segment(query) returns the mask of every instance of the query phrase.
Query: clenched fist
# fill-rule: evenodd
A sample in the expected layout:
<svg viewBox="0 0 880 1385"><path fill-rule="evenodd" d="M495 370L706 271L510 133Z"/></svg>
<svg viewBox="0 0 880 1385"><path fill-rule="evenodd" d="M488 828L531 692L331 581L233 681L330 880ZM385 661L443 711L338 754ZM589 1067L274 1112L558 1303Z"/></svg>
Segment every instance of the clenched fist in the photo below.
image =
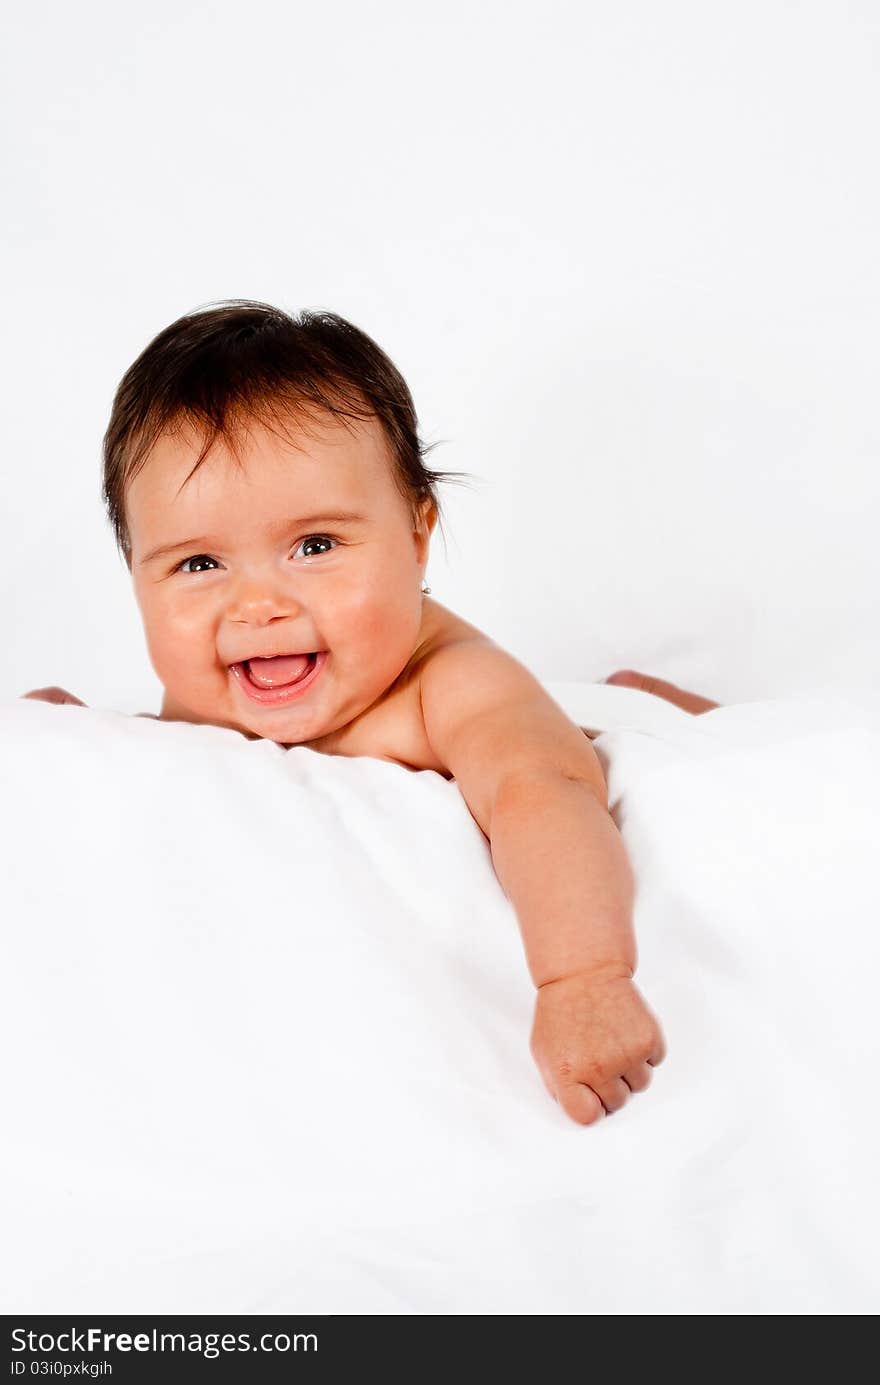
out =
<svg viewBox="0 0 880 1385"><path fill-rule="evenodd" d="M587 1125L621 1108L633 1093L643 1091L650 1083L652 1071L665 1057L665 1042L659 1024L628 975L586 972L562 977L538 987L531 1045L532 1054L549 1092L573 1121Z"/></svg>

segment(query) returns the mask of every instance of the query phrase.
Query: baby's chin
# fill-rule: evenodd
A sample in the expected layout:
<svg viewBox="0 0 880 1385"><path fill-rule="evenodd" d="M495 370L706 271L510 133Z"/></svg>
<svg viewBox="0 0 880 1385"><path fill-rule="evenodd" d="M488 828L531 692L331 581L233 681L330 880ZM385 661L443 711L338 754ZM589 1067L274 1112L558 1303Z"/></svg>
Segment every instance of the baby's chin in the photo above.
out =
<svg viewBox="0 0 880 1385"><path fill-rule="evenodd" d="M269 739L286 748L296 745L306 745L326 734L327 730L312 717L304 718L302 712L295 708L257 709L251 716L227 705L217 705L201 709L187 704L184 700L166 689L158 719L162 721L215 726L237 732L249 740Z"/></svg>
<svg viewBox="0 0 880 1385"><path fill-rule="evenodd" d="M197 725L209 725L236 731L252 740L265 738L265 734L247 727L235 719L231 719L220 715L201 714L186 708L178 703L163 703L162 709L156 719L167 722L186 723Z"/></svg>
<svg viewBox="0 0 880 1385"><path fill-rule="evenodd" d="M244 723L228 706L224 707L219 706L203 709L190 705L180 696L165 688L161 708L158 719L169 722L180 722L198 725L212 725L236 731L250 739L261 739L264 734L254 727Z"/></svg>

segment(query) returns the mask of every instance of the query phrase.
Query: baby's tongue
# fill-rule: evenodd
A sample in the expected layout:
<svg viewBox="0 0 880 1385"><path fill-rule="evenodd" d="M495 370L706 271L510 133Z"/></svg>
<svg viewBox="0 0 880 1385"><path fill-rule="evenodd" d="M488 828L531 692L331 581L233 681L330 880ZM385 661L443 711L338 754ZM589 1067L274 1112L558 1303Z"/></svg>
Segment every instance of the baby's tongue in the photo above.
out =
<svg viewBox="0 0 880 1385"><path fill-rule="evenodd" d="M271 658L253 658L249 660L250 675L254 683L263 688L274 688L294 682L306 672L310 662L308 654L278 656Z"/></svg>

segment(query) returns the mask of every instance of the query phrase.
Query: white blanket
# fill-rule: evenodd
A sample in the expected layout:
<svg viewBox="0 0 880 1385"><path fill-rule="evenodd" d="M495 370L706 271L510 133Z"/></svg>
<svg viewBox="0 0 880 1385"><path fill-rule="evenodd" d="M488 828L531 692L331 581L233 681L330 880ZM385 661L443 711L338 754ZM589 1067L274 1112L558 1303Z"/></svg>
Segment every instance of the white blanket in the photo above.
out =
<svg viewBox="0 0 880 1385"><path fill-rule="evenodd" d="M637 880L638 982L663 1022L670 1052L648 1091L596 1127L576 1127L547 1095L527 1048L534 999L513 911L494 876L488 846L453 782L377 760L334 757L248 740L222 728L157 723L108 711L17 701L0 705L3 835L2 1031L6 1122L2 1145L2 1310L8 1313L867 1314L880 1309L877 1262L880 1123L876 1114L880 709L856 700L740 704L694 718L633 689L547 684L575 721L604 731L595 742Z"/></svg>

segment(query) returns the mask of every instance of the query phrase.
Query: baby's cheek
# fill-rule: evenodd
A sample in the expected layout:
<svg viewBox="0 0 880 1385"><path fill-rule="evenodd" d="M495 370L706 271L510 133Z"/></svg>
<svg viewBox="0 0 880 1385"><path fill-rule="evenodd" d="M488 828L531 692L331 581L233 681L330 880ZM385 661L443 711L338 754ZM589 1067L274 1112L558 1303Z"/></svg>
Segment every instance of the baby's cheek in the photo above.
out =
<svg viewBox="0 0 880 1385"><path fill-rule="evenodd" d="M319 620L319 628L329 649L337 658L337 662L350 661L354 664L363 661L367 651L376 647L383 631L383 617L381 607L368 595L346 592L344 599L323 621Z"/></svg>
<svg viewBox="0 0 880 1385"><path fill-rule="evenodd" d="M354 615L351 629L358 643L376 649L394 631L393 613L374 603L365 602Z"/></svg>
<svg viewBox="0 0 880 1385"><path fill-rule="evenodd" d="M384 603L373 603L364 605L355 625L352 627L359 657L366 665L378 669L395 670L390 676L396 676L395 665L399 664L401 656L408 659L417 630L410 613L397 607L391 601Z"/></svg>
<svg viewBox="0 0 880 1385"><path fill-rule="evenodd" d="M161 680L166 684L191 683L209 671L206 665L206 651L209 647L203 634L199 634L190 621L170 621L160 620L154 625L148 635L148 642L153 662Z"/></svg>

